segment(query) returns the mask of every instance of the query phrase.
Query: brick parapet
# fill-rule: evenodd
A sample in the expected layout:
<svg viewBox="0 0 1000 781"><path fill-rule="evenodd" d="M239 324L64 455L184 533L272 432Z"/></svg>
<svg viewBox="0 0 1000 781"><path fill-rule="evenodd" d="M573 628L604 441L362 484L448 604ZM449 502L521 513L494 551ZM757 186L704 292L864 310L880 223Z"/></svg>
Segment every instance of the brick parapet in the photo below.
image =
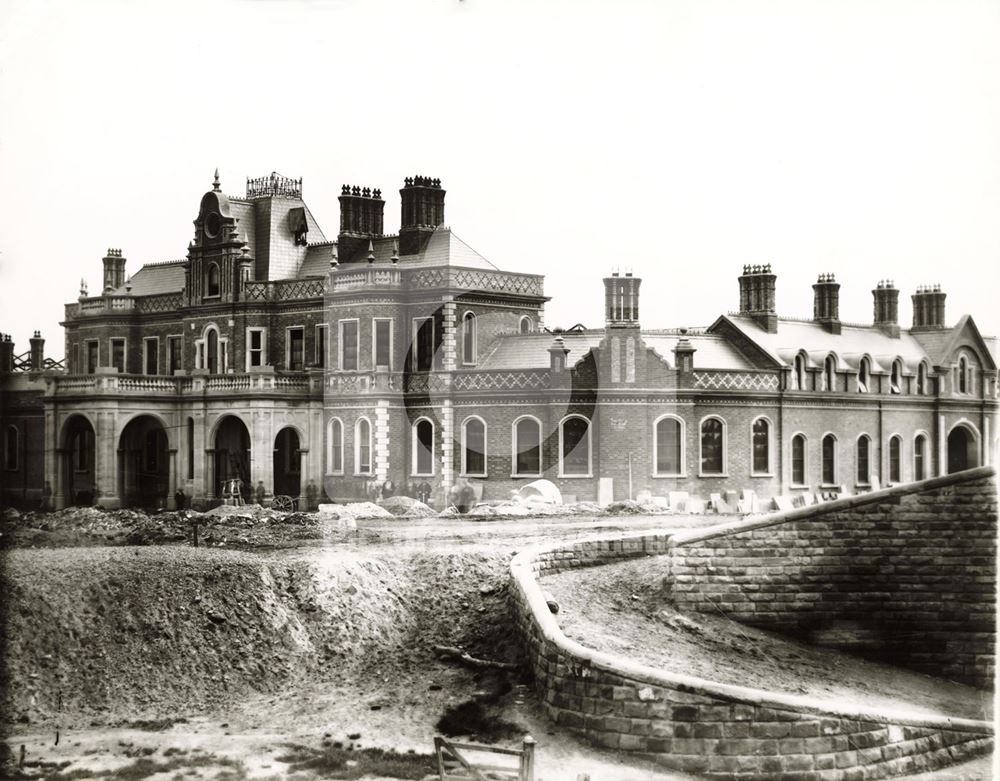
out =
<svg viewBox="0 0 1000 781"><path fill-rule="evenodd" d="M643 533L532 548L517 555L511 563L511 606L522 642L546 711L555 722L601 746L627 751L670 768L721 779L811 779L826 781L879 778L934 769L992 749L993 726L990 722L865 708L843 709L809 697L773 693L659 670L586 647L566 637L548 608L537 577L578 567L594 566L646 555L677 554L677 548L753 528L762 529L828 512L891 503L893 497L992 480L994 470L984 469L833 502L806 514L800 510L724 526L729 531L679 535L665 532Z"/></svg>

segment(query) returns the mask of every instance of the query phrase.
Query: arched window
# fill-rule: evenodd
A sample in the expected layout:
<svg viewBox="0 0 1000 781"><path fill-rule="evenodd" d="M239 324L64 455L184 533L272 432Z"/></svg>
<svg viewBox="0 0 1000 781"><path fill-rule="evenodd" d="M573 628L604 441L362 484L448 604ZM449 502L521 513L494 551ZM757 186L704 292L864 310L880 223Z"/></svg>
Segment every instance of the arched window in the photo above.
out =
<svg viewBox="0 0 1000 781"><path fill-rule="evenodd" d="M767 418L761 417L754 420L751 430L752 448L752 458L751 471L755 474L768 474L770 470L770 424Z"/></svg>
<svg viewBox="0 0 1000 781"><path fill-rule="evenodd" d="M215 374L219 373L219 342L218 333L215 328L209 328L206 332L205 343L206 341L206 362L205 366L210 374Z"/></svg>
<svg viewBox="0 0 1000 781"><path fill-rule="evenodd" d="M704 420L701 425L700 448L701 475L720 475L725 473L725 425L721 418L712 417Z"/></svg>
<svg viewBox="0 0 1000 781"><path fill-rule="evenodd" d="M206 269L205 295L211 297L220 295L220 273L219 266L215 263L209 263Z"/></svg>
<svg viewBox="0 0 1000 781"><path fill-rule="evenodd" d="M513 428L514 476L538 476L541 472L541 455L540 451L541 439L541 425L537 419L529 417L523 417L515 421Z"/></svg>
<svg viewBox="0 0 1000 781"><path fill-rule="evenodd" d="M830 355L825 358L824 365L823 384L826 391L836 391L836 362L834 356Z"/></svg>
<svg viewBox="0 0 1000 781"><path fill-rule="evenodd" d="M923 434L919 434L915 437L914 444L914 480L920 481L926 479L926 457L927 437Z"/></svg>
<svg viewBox="0 0 1000 781"><path fill-rule="evenodd" d="M928 375L926 363L922 362L918 365L917 376L917 383L916 392L920 395L925 395L928 391Z"/></svg>
<svg viewBox="0 0 1000 781"><path fill-rule="evenodd" d="M902 390L902 365L901 360L897 359L892 362L890 381L890 394L901 394Z"/></svg>
<svg viewBox="0 0 1000 781"><path fill-rule="evenodd" d="M470 417L463 423L462 446L462 473L466 475L483 477L487 476L486 445L486 423L479 417Z"/></svg>
<svg viewBox="0 0 1000 781"><path fill-rule="evenodd" d="M656 421L654 425L654 453L655 473L659 476L678 476L684 474L684 427L682 422L679 418L672 416L664 416Z"/></svg>
<svg viewBox="0 0 1000 781"><path fill-rule="evenodd" d="M795 356L793 364L793 372L792 381L794 390L802 390L806 389L806 383L805 360L801 354Z"/></svg>
<svg viewBox="0 0 1000 781"><path fill-rule="evenodd" d="M590 422L582 416L570 416L563 420L560 426L560 476L585 476L591 474L591 459Z"/></svg>
<svg viewBox="0 0 1000 781"><path fill-rule="evenodd" d="M355 426L355 473L361 475L368 475L372 473L372 431L370 421L363 417L358 419Z"/></svg>
<svg viewBox="0 0 1000 781"><path fill-rule="evenodd" d="M475 314L467 311L463 317L462 340L463 338L463 363L468 365L476 363L477 351L477 326Z"/></svg>
<svg viewBox="0 0 1000 781"><path fill-rule="evenodd" d="M863 485L871 483L871 468L870 461L871 441L869 437L863 434L857 438L856 457L856 482Z"/></svg>
<svg viewBox="0 0 1000 781"><path fill-rule="evenodd" d="M859 393L868 393L871 380L871 368L869 359L866 357L861 360L857 377Z"/></svg>
<svg viewBox="0 0 1000 781"><path fill-rule="evenodd" d="M889 472L888 479L890 484L902 483L901 466L901 459L902 439L897 435L892 435L889 440Z"/></svg>
<svg viewBox="0 0 1000 781"><path fill-rule="evenodd" d="M802 486L806 485L806 440L805 436L801 434L796 434L792 440L792 485L798 486Z"/></svg>
<svg viewBox="0 0 1000 781"><path fill-rule="evenodd" d="M832 434L828 434L823 437L821 452L822 483L826 485L834 485L837 481L837 457L836 459L837 442L836 437Z"/></svg>
<svg viewBox="0 0 1000 781"><path fill-rule="evenodd" d="M429 476L434 474L434 425L429 419L421 418L414 423L412 431L412 473L416 476Z"/></svg>
<svg viewBox="0 0 1000 781"><path fill-rule="evenodd" d="M19 468L19 431L17 427L13 425L9 425L6 429L5 433L4 452L4 469L16 472Z"/></svg>
<svg viewBox="0 0 1000 781"><path fill-rule="evenodd" d="M337 418L332 418L329 423L328 427L327 442L327 474L343 474L343 423Z"/></svg>
<svg viewBox="0 0 1000 781"><path fill-rule="evenodd" d="M959 359L958 370L958 391L963 394L968 392L968 363L964 355Z"/></svg>
<svg viewBox="0 0 1000 781"><path fill-rule="evenodd" d="M526 316L521 316L519 323L519 332L522 334L526 334L532 331L532 322L530 317Z"/></svg>

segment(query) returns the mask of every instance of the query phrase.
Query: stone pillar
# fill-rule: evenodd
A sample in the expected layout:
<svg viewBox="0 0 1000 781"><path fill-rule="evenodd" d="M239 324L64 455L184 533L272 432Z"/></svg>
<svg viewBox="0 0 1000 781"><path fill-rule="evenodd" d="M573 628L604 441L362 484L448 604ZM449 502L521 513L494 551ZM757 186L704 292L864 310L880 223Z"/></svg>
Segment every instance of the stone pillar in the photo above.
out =
<svg viewBox="0 0 1000 781"><path fill-rule="evenodd" d="M121 486L117 485L122 474L122 456L118 451L115 433L115 413L111 411L102 411L97 414L97 429L95 439L95 481L101 493L96 502L103 508L117 508L121 506Z"/></svg>
<svg viewBox="0 0 1000 781"><path fill-rule="evenodd" d="M190 488L192 502L195 498L202 499L207 498L207 481L206 444L205 416L203 411L196 411L189 415L194 422L193 429L193 441L190 447L190 451L193 458L192 481ZM184 427L186 432L187 426L185 417Z"/></svg>
<svg viewBox="0 0 1000 781"><path fill-rule="evenodd" d="M441 416L441 435L442 439L441 450L441 466L443 501L447 507L450 490L454 483L453 457L454 445L454 411L451 399L443 399L442 403Z"/></svg>
<svg viewBox="0 0 1000 781"><path fill-rule="evenodd" d="M167 510L176 510L175 494L177 490L177 448L168 449L168 482L167 505Z"/></svg>
<svg viewBox="0 0 1000 781"><path fill-rule="evenodd" d="M456 353L457 349L456 330L456 305L452 300L442 305L442 369L446 371L454 371L456 367Z"/></svg>
<svg viewBox="0 0 1000 781"><path fill-rule="evenodd" d="M947 438L948 434L944 415L938 415L938 455L936 476L942 476L946 474L947 470Z"/></svg>
<svg viewBox="0 0 1000 781"><path fill-rule="evenodd" d="M263 481L266 489L266 497L274 496L274 450L275 444L274 437L276 433L273 429L273 413L269 410L255 410L249 420L251 448L250 460L251 480L255 490L258 482Z"/></svg>
<svg viewBox="0 0 1000 781"><path fill-rule="evenodd" d="M205 500L212 500L216 498L215 453L215 448L206 448L203 450L204 456L204 460L202 472L203 475L204 495Z"/></svg>
<svg viewBox="0 0 1000 781"><path fill-rule="evenodd" d="M982 464L987 466L992 464L993 456L991 424L991 416L988 414L984 416L983 425L983 430L982 447L983 451Z"/></svg>
<svg viewBox="0 0 1000 781"><path fill-rule="evenodd" d="M374 470L376 479L383 482L388 479L390 460L389 437L389 404L388 400L383 399L376 402L374 428Z"/></svg>
<svg viewBox="0 0 1000 781"><path fill-rule="evenodd" d="M51 406L47 406L45 410L44 426L45 440L49 445L45 448L44 471L43 478L49 479L53 492L52 498L53 506L49 509L62 509L65 505L65 453L59 441L59 422L57 416Z"/></svg>

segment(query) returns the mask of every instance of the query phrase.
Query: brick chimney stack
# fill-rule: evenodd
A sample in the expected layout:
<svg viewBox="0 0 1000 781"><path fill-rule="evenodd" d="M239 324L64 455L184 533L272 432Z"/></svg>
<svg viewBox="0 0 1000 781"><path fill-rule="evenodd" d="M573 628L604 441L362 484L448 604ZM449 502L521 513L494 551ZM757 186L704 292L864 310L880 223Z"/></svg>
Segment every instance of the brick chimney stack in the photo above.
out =
<svg viewBox="0 0 1000 781"><path fill-rule="evenodd" d="M104 293L108 293L117 288L121 287L124 282L125 274L124 275L126 259L122 255L121 249L115 249L109 248L103 260L104 272L104 282L103 289Z"/></svg>
<svg viewBox="0 0 1000 781"><path fill-rule="evenodd" d="M14 369L14 342L9 334L0 334L0 373L11 373Z"/></svg>
<svg viewBox="0 0 1000 781"><path fill-rule="evenodd" d="M613 272L612 276L604 279L606 322L607 326L639 325L639 290L642 280L628 271L623 278L618 272Z"/></svg>
<svg viewBox="0 0 1000 781"><path fill-rule="evenodd" d="M945 301L946 295L939 284L931 286L920 286L912 297L913 309L913 329L936 329L945 328Z"/></svg>
<svg viewBox="0 0 1000 781"><path fill-rule="evenodd" d="M442 189L440 180L421 176L415 176L404 179L404 188L400 189L401 203L401 221L399 235L399 253L404 256L416 254L423 250L434 230L444 224L444 203L446 191Z"/></svg>
<svg viewBox="0 0 1000 781"><path fill-rule="evenodd" d="M687 373L693 371L693 359L696 349L687 337L687 328L680 329L681 336L677 343L673 349L676 370L683 373Z"/></svg>
<svg viewBox="0 0 1000 781"><path fill-rule="evenodd" d="M814 321L823 325L829 333L839 334L841 330L841 324L839 318L839 293L840 285L836 282L834 274L827 273L818 275L817 282L813 285L814 295Z"/></svg>
<svg viewBox="0 0 1000 781"><path fill-rule="evenodd" d="M872 292L874 300L874 325L892 338L900 338L900 327L898 321L898 303L899 293L892 280L880 280L876 288Z"/></svg>
<svg viewBox="0 0 1000 781"><path fill-rule="evenodd" d="M351 186L344 184L339 199L341 212L340 229L338 240L338 254L341 262L350 262L366 251L371 241L384 235L383 227L384 205L380 190L366 187Z"/></svg>
<svg viewBox="0 0 1000 781"><path fill-rule="evenodd" d="M775 296L776 275L772 273L770 264L762 265L744 265L743 274L739 277L740 293L740 314L751 316L757 323L769 333L777 333L777 320Z"/></svg>
<svg viewBox="0 0 1000 781"><path fill-rule="evenodd" d="M40 332L36 330L30 340L30 365L32 371L42 371L44 363L44 348L45 340L41 337Z"/></svg>

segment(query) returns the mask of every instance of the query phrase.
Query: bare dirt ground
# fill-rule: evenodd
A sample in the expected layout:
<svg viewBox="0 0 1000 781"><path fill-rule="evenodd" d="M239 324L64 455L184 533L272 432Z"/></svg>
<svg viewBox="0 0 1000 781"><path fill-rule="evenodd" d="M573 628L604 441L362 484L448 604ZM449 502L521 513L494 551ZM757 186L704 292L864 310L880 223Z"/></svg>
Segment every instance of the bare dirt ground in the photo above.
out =
<svg viewBox="0 0 1000 781"><path fill-rule="evenodd" d="M356 778L425 778L439 720L452 710L469 738L515 747L527 732L538 741L538 779L574 781L584 771L595 781L670 781L687 777L592 748L559 732L543 718L528 683L515 673L479 673L434 657L433 644L456 645L485 658L515 662L518 652L507 621L507 566L512 555L533 543L644 529L713 524L720 518L641 515L471 521L458 518L358 520L356 525L295 519L290 524L220 522L202 529L202 548L191 549L186 527L126 522L92 518L87 533L45 525L44 519L3 529L8 550L1 553L3 665L0 669L3 771L0 776L63 779ZM956 781L989 778L970 763L957 775L935 775ZM24 770L16 769L22 745L25 752Z"/></svg>

